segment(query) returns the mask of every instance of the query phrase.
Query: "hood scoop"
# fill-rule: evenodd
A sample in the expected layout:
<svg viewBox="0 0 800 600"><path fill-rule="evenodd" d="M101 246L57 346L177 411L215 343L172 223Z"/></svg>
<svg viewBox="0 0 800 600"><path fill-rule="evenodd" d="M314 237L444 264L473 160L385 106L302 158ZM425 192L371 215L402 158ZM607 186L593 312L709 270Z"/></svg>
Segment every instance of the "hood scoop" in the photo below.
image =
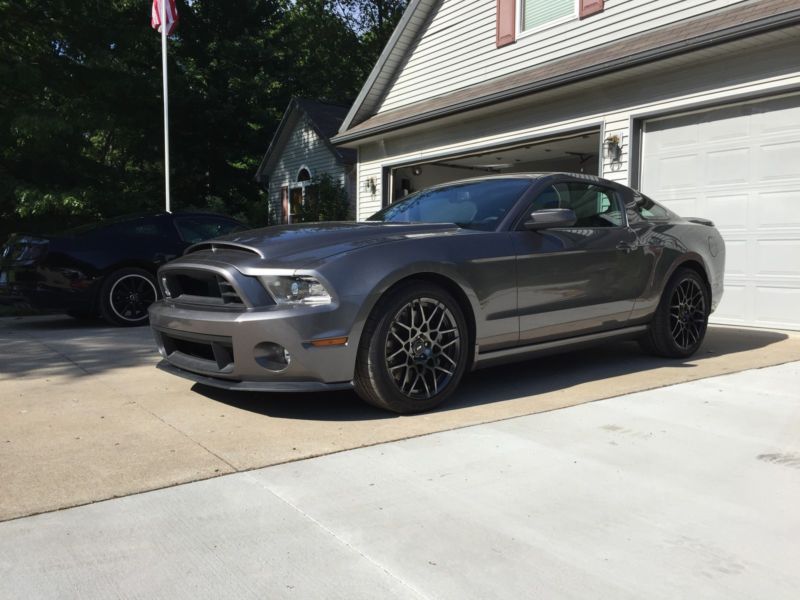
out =
<svg viewBox="0 0 800 600"><path fill-rule="evenodd" d="M222 251L231 251L247 253L261 258L265 258L264 254L258 250L250 246L233 242L213 241L208 241L193 245L186 250L184 255L201 251L209 251L213 252Z"/></svg>

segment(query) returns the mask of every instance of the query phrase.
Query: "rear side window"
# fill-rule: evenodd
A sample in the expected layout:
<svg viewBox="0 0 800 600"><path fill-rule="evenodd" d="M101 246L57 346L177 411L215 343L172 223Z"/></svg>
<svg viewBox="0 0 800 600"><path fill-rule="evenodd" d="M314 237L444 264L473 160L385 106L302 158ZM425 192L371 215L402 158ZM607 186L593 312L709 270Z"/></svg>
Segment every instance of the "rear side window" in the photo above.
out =
<svg viewBox="0 0 800 600"><path fill-rule="evenodd" d="M673 217L673 213L664 207L660 205L648 197L641 194L634 194L635 206L635 210L642 219L649 220L668 220Z"/></svg>
<svg viewBox="0 0 800 600"><path fill-rule="evenodd" d="M244 229L239 223L224 219L205 217L177 217L175 222L182 239L189 244L197 243Z"/></svg>
<svg viewBox="0 0 800 600"><path fill-rule="evenodd" d="M584 182L568 182L554 184L546 189L535 199L532 207L533 211L545 209L563 208L574 210L577 220L574 227L590 228L603 227L618 227L624 225L624 220L617 197L614 191L608 188Z"/></svg>

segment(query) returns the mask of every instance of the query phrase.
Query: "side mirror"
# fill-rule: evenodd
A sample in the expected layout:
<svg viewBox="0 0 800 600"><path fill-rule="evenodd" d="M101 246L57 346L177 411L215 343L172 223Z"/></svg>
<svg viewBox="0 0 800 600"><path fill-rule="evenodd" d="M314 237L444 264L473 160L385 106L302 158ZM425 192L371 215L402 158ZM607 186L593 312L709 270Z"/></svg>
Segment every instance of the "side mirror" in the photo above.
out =
<svg viewBox="0 0 800 600"><path fill-rule="evenodd" d="M524 227L529 231L552 228L569 227L575 224L577 217L572 209L544 209L532 212L529 219L524 223Z"/></svg>

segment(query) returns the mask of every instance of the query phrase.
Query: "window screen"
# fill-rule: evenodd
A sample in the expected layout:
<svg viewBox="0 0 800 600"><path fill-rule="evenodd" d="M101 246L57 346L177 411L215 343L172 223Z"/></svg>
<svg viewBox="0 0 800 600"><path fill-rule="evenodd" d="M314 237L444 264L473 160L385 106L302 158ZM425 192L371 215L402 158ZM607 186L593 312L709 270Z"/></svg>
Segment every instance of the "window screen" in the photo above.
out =
<svg viewBox="0 0 800 600"><path fill-rule="evenodd" d="M575 10L575 0L522 0L521 30L524 31L537 28L553 21L573 15Z"/></svg>

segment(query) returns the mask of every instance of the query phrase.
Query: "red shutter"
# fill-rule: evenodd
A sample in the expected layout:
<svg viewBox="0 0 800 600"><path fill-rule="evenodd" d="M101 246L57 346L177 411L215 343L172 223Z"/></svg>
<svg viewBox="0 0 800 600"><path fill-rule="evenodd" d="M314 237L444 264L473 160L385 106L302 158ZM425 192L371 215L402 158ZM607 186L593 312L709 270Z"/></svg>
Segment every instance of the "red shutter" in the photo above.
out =
<svg viewBox="0 0 800 600"><path fill-rule="evenodd" d="M582 19L603 11L604 7L604 0L579 0L579 18Z"/></svg>
<svg viewBox="0 0 800 600"><path fill-rule="evenodd" d="M499 48L515 42L516 25L515 18L515 10L516 0L496 0L496 46Z"/></svg>
<svg viewBox="0 0 800 600"><path fill-rule="evenodd" d="M281 204L281 223L288 223L289 207L289 190L288 186L283 186L280 188Z"/></svg>

